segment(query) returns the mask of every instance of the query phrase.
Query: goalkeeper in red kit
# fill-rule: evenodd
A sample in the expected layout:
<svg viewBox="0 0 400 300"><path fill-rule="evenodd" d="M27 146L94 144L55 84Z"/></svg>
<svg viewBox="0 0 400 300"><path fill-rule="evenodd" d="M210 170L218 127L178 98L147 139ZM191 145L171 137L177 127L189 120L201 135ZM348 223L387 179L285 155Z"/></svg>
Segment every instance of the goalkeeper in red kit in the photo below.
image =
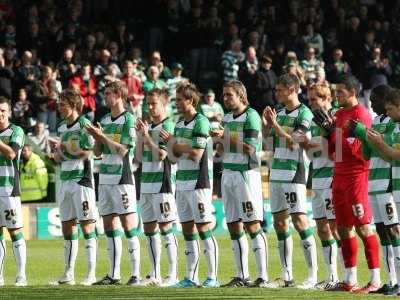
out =
<svg viewBox="0 0 400 300"><path fill-rule="evenodd" d="M369 162L362 157L362 143L354 137L352 130L354 121L363 123L367 128L371 127L372 119L366 108L358 102L357 97L360 84L354 76L346 76L337 86L336 90L338 103L341 107L333 118L322 111L314 111L314 121L329 134L329 152L334 158L334 170L332 188L332 193L338 232L341 239L341 245L345 269L344 280L330 290L349 291L360 293L367 293L374 292L380 288L379 247L377 238L371 227L371 210L368 199L368 176ZM369 283L360 289L357 284L357 241L354 229L363 242L366 257L371 275Z"/></svg>

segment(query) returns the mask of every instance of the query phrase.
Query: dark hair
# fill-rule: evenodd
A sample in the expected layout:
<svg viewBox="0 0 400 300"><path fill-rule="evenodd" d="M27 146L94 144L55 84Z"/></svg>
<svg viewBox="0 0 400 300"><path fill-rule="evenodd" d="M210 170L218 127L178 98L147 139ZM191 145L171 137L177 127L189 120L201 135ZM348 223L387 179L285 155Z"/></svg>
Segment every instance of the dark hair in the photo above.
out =
<svg viewBox="0 0 400 300"><path fill-rule="evenodd" d="M83 107L83 103L81 95L78 92L71 88L69 88L64 90L63 90L60 95L60 97L61 101L65 101L66 102L77 111L80 113L82 112Z"/></svg>
<svg viewBox="0 0 400 300"><path fill-rule="evenodd" d="M396 106L400 106L400 90L398 89L392 88L388 93L385 98L385 102L391 104L395 105Z"/></svg>
<svg viewBox="0 0 400 300"><path fill-rule="evenodd" d="M292 74L283 74L277 79L277 83L276 84L282 85L288 88L292 87L296 87L296 89L299 89L300 87L300 83L299 79L296 75Z"/></svg>
<svg viewBox="0 0 400 300"><path fill-rule="evenodd" d="M176 91L177 95L178 93L182 95L184 99L188 100L192 100L193 103L192 103L194 107L197 107L198 102L199 103L201 95L196 86L192 83L183 83L179 85L178 86Z"/></svg>
<svg viewBox="0 0 400 300"><path fill-rule="evenodd" d="M272 63L273 61L271 56L267 55L263 55L261 59L261 62L264 63L269 62L267 63Z"/></svg>
<svg viewBox="0 0 400 300"><path fill-rule="evenodd" d="M356 77L352 75L346 75L342 77L339 83L340 84L344 85L346 90L350 91L350 90L354 89L356 93L356 95L357 97L361 87L360 84L360 83Z"/></svg>
<svg viewBox="0 0 400 300"><path fill-rule="evenodd" d="M168 102L168 91L165 89L153 88L155 89L153 89L147 93L147 97L154 96L156 96L160 98L165 106Z"/></svg>
<svg viewBox="0 0 400 300"><path fill-rule="evenodd" d="M121 97L124 101L127 99L128 94L128 90L126 84L122 81L113 81L115 82L110 82L106 84L105 88L106 90L110 90L114 93L119 93Z"/></svg>
<svg viewBox="0 0 400 300"><path fill-rule="evenodd" d="M373 102L385 102L388 94L392 89L389 85L382 84L375 87L371 90L370 101Z"/></svg>
<svg viewBox="0 0 400 300"><path fill-rule="evenodd" d="M8 107L11 107L11 103L9 99L3 96L0 96L0 104L6 103L10 106Z"/></svg>

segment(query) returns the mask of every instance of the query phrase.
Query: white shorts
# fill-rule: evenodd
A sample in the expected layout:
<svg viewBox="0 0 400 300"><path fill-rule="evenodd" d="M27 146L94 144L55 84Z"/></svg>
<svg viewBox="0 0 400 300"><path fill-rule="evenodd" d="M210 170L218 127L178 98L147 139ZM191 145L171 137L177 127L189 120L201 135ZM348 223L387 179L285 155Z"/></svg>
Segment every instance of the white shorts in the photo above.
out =
<svg viewBox="0 0 400 300"><path fill-rule="evenodd" d="M19 196L15 197L7 196L0 196L0 227L6 227L12 229L18 229L23 227L23 219L22 212L21 201Z"/></svg>
<svg viewBox="0 0 400 300"><path fill-rule="evenodd" d="M226 222L229 223L240 221L244 222L261 221L263 220L263 208L262 185L260 170L252 170L240 172L241 171L233 171L225 169L222 174L221 185L222 198L224 205Z"/></svg>
<svg viewBox="0 0 400 300"><path fill-rule="evenodd" d="M136 195L135 185L99 185L99 200L98 202L99 212L101 216L105 216L113 214L122 215L137 212Z"/></svg>
<svg viewBox="0 0 400 300"><path fill-rule="evenodd" d="M329 189L321 189L313 190L314 195L312 201L312 207L313 217L315 220L322 219L334 220L335 218L335 212L333 207L332 198L332 191L329 187Z"/></svg>
<svg viewBox="0 0 400 300"><path fill-rule="evenodd" d="M170 193L148 193L144 194L141 194L140 202L140 213L144 224L157 221L159 223L165 223L175 221L177 212L175 200L174 195Z"/></svg>
<svg viewBox="0 0 400 300"><path fill-rule="evenodd" d="M89 187L83 186L74 181L62 181L60 185L59 193L60 201L59 206L60 214L60 218L62 222L78 219L79 221L96 220L96 212L95 193L94 189Z"/></svg>
<svg viewBox="0 0 400 300"><path fill-rule="evenodd" d="M384 193L382 194L369 195L369 202L371 206L373 214L373 219L374 223L384 223L384 225L390 225L397 224L399 220L398 217L398 213L397 209L396 204L391 193Z"/></svg>
<svg viewBox="0 0 400 300"><path fill-rule="evenodd" d="M181 191L176 191L176 202L178 214L181 223L192 221L196 223L209 223L214 221L213 213L214 209L212 202L212 193L211 189L206 188L206 189L187 190Z"/></svg>
<svg viewBox="0 0 400 300"><path fill-rule="evenodd" d="M283 211L288 210L290 214L295 213L306 213L307 211L306 189L306 185L302 184L294 183L283 183L271 182L269 188L271 212L276 213Z"/></svg>

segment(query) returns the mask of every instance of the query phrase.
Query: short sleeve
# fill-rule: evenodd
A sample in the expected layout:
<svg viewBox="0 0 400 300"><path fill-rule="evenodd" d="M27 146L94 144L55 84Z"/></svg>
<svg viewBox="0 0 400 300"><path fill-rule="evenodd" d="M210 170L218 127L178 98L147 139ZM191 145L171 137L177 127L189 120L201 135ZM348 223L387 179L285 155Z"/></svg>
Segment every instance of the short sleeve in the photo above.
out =
<svg viewBox="0 0 400 300"><path fill-rule="evenodd" d="M243 133L244 143L245 143L251 146L256 147L260 141L259 139L261 130L261 119L257 112L251 112L253 113L249 113L245 122L243 129Z"/></svg>
<svg viewBox="0 0 400 300"><path fill-rule="evenodd" d="M134 126L135 126L135 119L133 115L127 112L126 116L126 120L123 126L121 134L121 144L131 147L134 147L135 145L136 134Z"/></svg>
<svg viewBox="0 0 400 300"><path fill-rule="evenodd" d="M86 127L85 129L86 124L87 124L91 123L87 120L85 120L81 123L80 142L80 148L83 150L92 150L94 146L94 138L88 133Z"/></svg>
<svg viewBox="0 0 400 300"><path fill-rule="evenodd" d="M22 129L22 128L16 126L13 128L13 132L11 135L9 145L14 149L20 149L23 147L25 138L25 135Z"/></svg>
<svg viewBox="0 0 400 300"><path fill-rule="evenodd" d="M193 127L192 142L192 147L195 148L201 149L205 149L207 145L207 141L209 136L210 124L207 118L203 117L202 118L198 118L195 122L194 129Z"/></svg>
<svg viewBox="0 0 400 300"><path fill-rule="evenodd" d="M166 131L172 135L174 135L175 128L174 124L171 120L167 120L162 124L162 128ZM167 149L166 145L167 146L165 142L161 141L159 143L159 148L162 149L166 150Z"/></svg>
<svg viewBox="0 0 400 300"><path fill-rule="evenodd" d="M312 122L313 116L312 112L308 109L304 109L299 115L297 119L296 118L296 123L294 129L294 131L301 130L305 132L306 132L310 131Z"/></svg>

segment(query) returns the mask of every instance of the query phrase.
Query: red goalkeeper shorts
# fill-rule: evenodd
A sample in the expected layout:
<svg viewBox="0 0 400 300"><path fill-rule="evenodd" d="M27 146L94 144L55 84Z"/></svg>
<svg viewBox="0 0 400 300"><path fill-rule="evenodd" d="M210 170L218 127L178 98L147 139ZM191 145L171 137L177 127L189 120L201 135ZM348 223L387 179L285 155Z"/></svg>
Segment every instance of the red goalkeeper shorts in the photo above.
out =
<svg viewBox="0 0 400 300"><path fill-rule="evenodd" d="M368 199L368 171L355 176L335 176L333 182L332 195L337 225L347 227L357 226L371 223L372 215Z"/></svg>

